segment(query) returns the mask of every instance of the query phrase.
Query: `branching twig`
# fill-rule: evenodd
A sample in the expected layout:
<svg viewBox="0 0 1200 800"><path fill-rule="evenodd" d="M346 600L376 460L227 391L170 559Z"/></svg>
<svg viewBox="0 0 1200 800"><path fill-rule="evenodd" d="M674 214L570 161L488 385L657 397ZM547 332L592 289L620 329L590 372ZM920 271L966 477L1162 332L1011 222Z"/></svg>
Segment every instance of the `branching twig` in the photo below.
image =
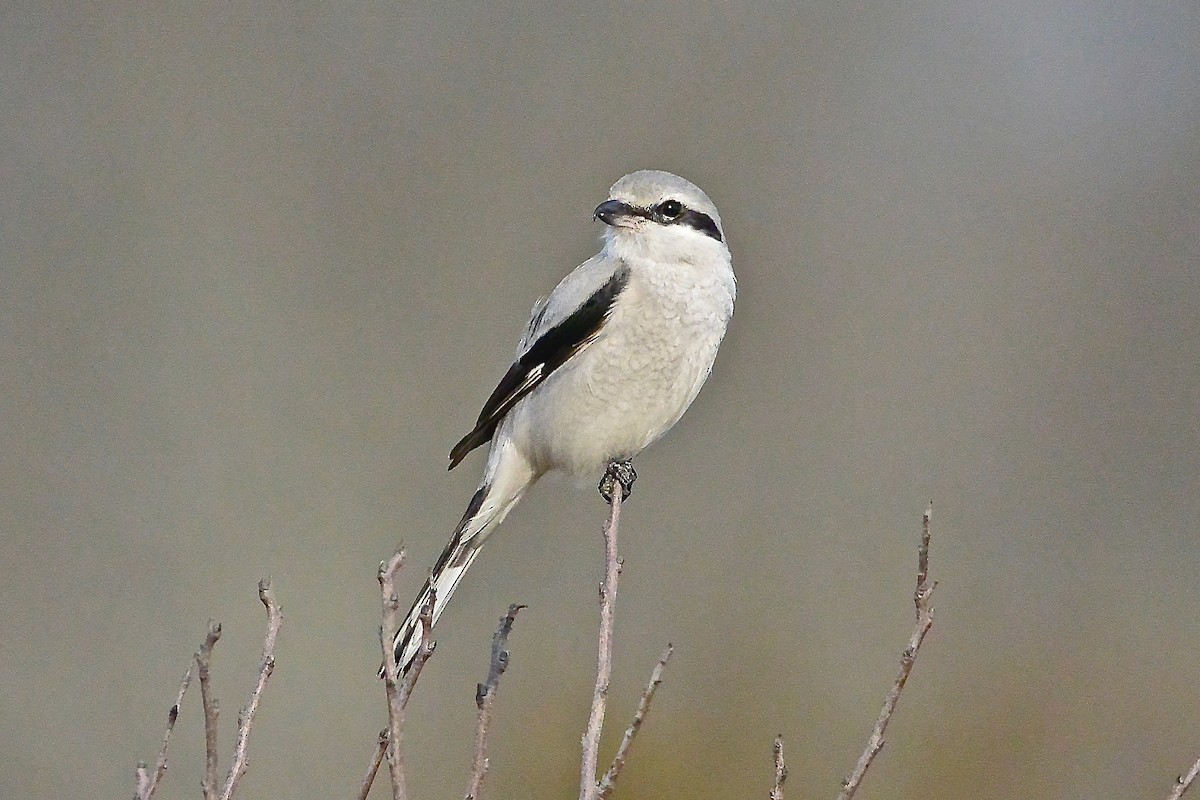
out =
<svg viewBox="0 0 1200 800"><path fill-rule="evenodd" d="M1187 792L1192 784L1200 774L1200 759L1197 759L1186 774L1178 777L1173 787L1171 792L1168 796L1168 800L1180 800Z"/></svg>
<svg viewBox="0 0 1200 800"><path fill-rule="evenodd" d="M866 746L850 776L844 782L837 800L850 800L858 789L865 774L884 745L883 736L911 671L922 643L933 623L932 609L929 601L936 584L928 579L928 567L932 503L930 503L923 516L922 534L918 552L917 580L914 595L916 622L907 646L902 654L899 672L887 696Z"/></svg>
<svg viewBox="0 0 1200 800"><path fill-rule="evenodd" d="M389 713L388 741L386 750L394 800L407 800L401 745L405 709L422 668L434 650L435 644L432 638L432 618L436 595L432 588L420 613L422 640L414 659L402 679L398 674L398 666L391 646L399 627L399 601L395 585L396 576L404 560L404 550L398 549L391 559L380 564L378 575L382 597L382 622L380 630L380 641L383 652L384 681Z"/></svg>
<svg viewBox="0 0 1200 800"><path fill-rule="evenodd" d="M599 585L600 617L597 674L589 720L582 741L582 754L580 800L596 800L599 788L597 782L598 753L611 674L615 601L621 565L617 552L618 527L623 492L612 492L613 482L609 483L610 514L603 530L606 569L604 581ZM613 477L611 465L605 479Z"/></svg>
<svg viewBox="0 0 1200 800"><path fill-rule="evenodd" d="M774 772L774 782L773 787L769 795L769 800L783 800L783 788L788 775L788 771L784 760L783 745L784 744L782 735L778 735L775 739L773 748L774 762L775 767Z"/></svg>
<svg viewBox="0 0 1200 800"><path fill-rule="evenodd" d="M205 774L202 780L202 790L206 800L217 800L218 736L219 706L212 692L210 677L211 658L213 649L221 635L221 624L210 620L208 633L204 642L195 656L200 687L204 719L206 751L206 765Z"/></svg>
<svg viewBox="0 0 1200 800"><path fill-rule="evenodd" d="M380 632L380 640L383 651L384 679L389 715L386 755L388 760L393 796L397 800L401 800L407 796L402 757L398 746L403 723L404 709L399 701L398 678L398 667L395 656L392 652L392 643L399 628L399 600L395 585L396 576L404 562L405 554L403 549L398 549L390 559L380 564L378 575L382 597L382 622Z"/></svg>
<svg viewBox="0 0 1200 800"><path fill-rule="evenodd" d="M148 766L144 761L138 764L135 773L136 779L135 800L151 800L167 769L167 754L169 741L179 714L181 704L191 680L192 671L190 665L182 678L175 703L168 709L167 724L153 774L148 771Z"/></svg>
<svg viewBox="0 0 1200 800"><path fill-rule="evenodd" d="M497 686L500 678L507 668L509 661L507 641L517 614L525 605L511 604L506 615L501 620L493 639L489 669L485 682L477 685L476 702L478 709L478 715L471 776L465 796L466 800L476 800L480 795L481 785L488 768L488 760L486 754L487 739Z"/></svg>
<svg viewBox="0 0 1200 800"><path fill-rule="evenodd" d="M371 788L386 753L390 736L388 728L379 733L376 749L372 761L361 783L357 800L367 800Z"/></svg>
<svg viewBox="0 0 1200 800"><path fill-rule="evenodd" d="M615 783L627 759L630 748L648 712L655 693L662 680L663 673L673 652L673 646L669 643L662 653L651 674L650 680L642 695L634 717L626 731L612 763L600 782L598 792L598 800L605 800L615 788Z"/></svg>
<svg viewBox="0 0 1200 800"><path fill-rule="evenodd" d="M247 749L249 736L262 693L275 665L274 651L282 621L281 613L268 580L259 581L259 596L267 610L268 622L258 679L246 706L239 715L237 736L232 764L223 786L217 785L219 706L212 690L210 675L213 650L221 635L221 625L210 620L206 638L194 656L196 676L200 686L205 735L205 771L201 784L205 800L232 800L239 782L247 768ZM154 774L150 774L144 763L138 765L135 800L150 800L167 768L166 759L168 742L178 716L180 706L193 674L190 668L184 675L176 701L169 711L167 727Z"/></svg>
<svg viewBox="0 0 1200 800"><path fill-rule="evenodd" d="M275 666L274 652L282 622L282 614L271 587L269 578L259 581L259 598L267 610L268 621L258 676L246 706L239 712L238 727L233 760L221 796L221 800L231 800L239 782L247 770L247 752L249 737L262 694Z"/></svg>

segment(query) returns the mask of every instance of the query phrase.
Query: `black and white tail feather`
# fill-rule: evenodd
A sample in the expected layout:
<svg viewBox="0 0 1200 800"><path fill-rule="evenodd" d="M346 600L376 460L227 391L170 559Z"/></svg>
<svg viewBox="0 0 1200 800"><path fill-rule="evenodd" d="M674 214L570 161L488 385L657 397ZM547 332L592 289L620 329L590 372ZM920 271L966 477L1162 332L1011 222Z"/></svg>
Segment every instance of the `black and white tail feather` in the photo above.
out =
<svg viewBox="0 0 1200 800"><path fill-rule="evenodd" d="M497 492L486 482L475 493L463 517L442 553L399 629L393 642L393 653L401 676L406 673L415 658L423 638L422 610L429 601L432 587L434 595L431 622L436 623L462 578L480 552L487 537L521 498L527 486L516 487L508 480Z"/></svg>
<svg viewBox="0 0 1200 800"><path fill-rule="evenodd" d="M700 188L670 173L643 170L621 178L594 214L607 225L603 250L566 276L533 310L515 360L485 403L474 428L450 451L451 470L472 450L491 441L483 480L395 638L393 651L400 675L408 671L423 639L421 614L433 590L432 624L436 622L489 535L544 472L554 469L598 477L609 462L627 460L667 431L687 409L707 378L733 309L735 282L717 210Z"/></svg>

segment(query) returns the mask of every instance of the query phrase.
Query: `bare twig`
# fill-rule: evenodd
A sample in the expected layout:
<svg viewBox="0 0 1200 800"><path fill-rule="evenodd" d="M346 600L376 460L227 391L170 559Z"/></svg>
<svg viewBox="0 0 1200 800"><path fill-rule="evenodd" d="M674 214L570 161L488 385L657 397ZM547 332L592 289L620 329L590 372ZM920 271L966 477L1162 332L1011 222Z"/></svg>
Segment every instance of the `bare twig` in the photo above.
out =
<svg viewBox="0 0 1200 800"><path fill-rule="evenodd" d="M262 694L275 666L274 652L282 622L282 614L268 579L261 579L258 586L260 599L267 611L268 621L258 676L248 702L239 714L233 761L230 767L220 800L231 800L239 782L246 772L248 763L247 756L248 743L255 716L260 703Z"/></svg>
<svg viewBox="0 0 1200 800"><path fill-rule="evenodd" d="M195 656L204 717L206 752L206 765L205 774L202 780L202 790L206 800L217 800L218 792L217 778L218 758L218 727L219 705L212 692L210 677L211 658L213 649L221 635L221 624L210 620L206 638Z"/></svg>
<svg viewBox="0 0 1200 800"><path fill-rule="evenodd" d="M489 669L485 682L477 685L476 702L478 709L478 715L471 776L465 796L466 800L476 800L480 795L481 785L488 768L486 749L492 709L499 680L507 668L509 661L509 654L507 648L507 640L519 611L526 606L515 604L511 604L506 615L501 620L493 639Z"/></svg>
<svg viewBox="0 0 1200 800"><path fill-rule="evenodd" d="M396 577L404 561L404 552L399 548L388 561L381 562L378 573L382 599L382 622L380 630L380 639L383 655L384 681L389 713L388 741L386 750L394 800L405 800L407 796L401 745L405 709L422 668L434 650L435 644L432 638L432 616L437 594L431 590L421 610L422 640L414 659L402 679L398 674L399 668L392 650L392 643L399 628L399 601L395 585Z"/></svg>
<svg viewBox="0 0 1200 800"><path fill-rule="evenodd" d="M398 746L403 723L404 710L399 701L398 678L398 668L391 644L399 628L399 601L395 585L396 576L404 562L405 554L403 549L398 549L389 560L380 564L378 575L382 596L382 623L380 631L380 639L383 650L384 680L389 712L389 722L386 751L389 767L393 796L397 800L407 797L402 756Z"/></svg>
<svg viewBox="0 0 1200 800"><path fill-rule="evenodd" d="M656 691L662 680L663 673L673 652L673 646L669 643L662 653L651 674L650 680L641 697L634 717L626 731L612 763L600 782L598 792L598 800L605 800L615 788L615 783L627 759L630 748L648 712Z"/></svg>
<svg viewBox="0 0 1200 800"><path fill-rule="evenodd" d="M166 728L153 773L149 773L148 766L144 761L138 764L135 772L136 782L134 800L150 800L164 776L167 769L167 754L169 741L179 714L181 704L191 680L192 671L190 665L183 675L175 702L168 711Z"/></svg>
<svg viewBox="0 0 1200 800"><path fill-rule="evenodd" d="M283 619L268 580L259 581L259 596L268 612L268 623L258 680L249 700L238 719L238 732L232 764L223 786L217 784L219 705L213 693L210 676L213 650L222 633L221 624L209 620L207 636L194 656L195 672L200 688L204 720L205 742L205 771L201 784L205 800L231 800L247 767L247 745L254 718L266 683L274 669L274 649ZM166 758L168 742L178 716L180 706L194 672L190 669L184 674L176 701L169 711L167 727L154 774L150 774L145 763L139 764L136 772L137 782L135 800L150 800L167 769Z"/></svg>
<svg viewBox="0 0 1200 800"><path fill-rule="evenodd" d="M609 490L610 515L603 529L606 568L605 578L599 587L600 618L597 673L590 715L582 742L582 754L580 800L597 800L599 787L597 781L598 753L612 668L613 636L615 601L621 565L617 552L617 542L620 512L624 493L611 491L614 484L610 481ZM612 465L605 478L612 477Z"/></svg>
<svg viewBox="0 0 1200 800"><path fill-rule="evenodd" d="M371 788L386 753L389 739L389 729L383 729L377 739L377 746L371 763L361 783L359 792L356 800L367 800Z"/></svg>
<svg viewBox="0 0 1200 800"><path fill-rule="evenodd" d="M933 616L929 601L936 584L928 579L928 567L932 503L930 503L923 515L922 534L918 551L917 581L914 596L916 622L907 646L902 654L899 672L887 696L869 739L852 773L843 783L842 789L838 796L838 800L850 800L856 792L866 772L884 745L884 733L913 667L920 648L933 623Z"/></svg>
<svg viewBox="0 0 1200 800"><path fill-rule="evenodd" d="M1200 774L1200 759L1197 759L1186 774L1178 776L1171 792L1168 796L1168 800L1180 800L1188 791L1192 784Z"/></svg>
<svg viewBox="0 0 1200 800"><path fill-rule="evenodd" d="M782 735L777 735L774 741L773 751L774 759L774 782L773 787L769 795L769 800L783 800L783 788L788 775L788 771L784 760L783 745L784 744Z"/></svg>

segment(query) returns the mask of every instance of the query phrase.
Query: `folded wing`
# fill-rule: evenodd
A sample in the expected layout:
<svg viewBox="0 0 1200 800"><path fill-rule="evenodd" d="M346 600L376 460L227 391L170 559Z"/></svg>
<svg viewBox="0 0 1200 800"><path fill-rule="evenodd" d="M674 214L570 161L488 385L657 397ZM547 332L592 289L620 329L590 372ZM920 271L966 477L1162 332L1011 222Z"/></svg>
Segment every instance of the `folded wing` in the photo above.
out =
<svg viewBox="0 0 1200 800"><path fill-rule="evenodd" d="M628 283L629 270L621 264L606 280L569 313L533 337L537 329L556 299L553 295L537 307L531 324L530 337L533 341L511 366L484 405L473 430L455 445L450 454L450 470L458 465L470 451L489 441L503 418L520 400L531 392L557 369L585 348L600 335L618 297Z"/></svg>

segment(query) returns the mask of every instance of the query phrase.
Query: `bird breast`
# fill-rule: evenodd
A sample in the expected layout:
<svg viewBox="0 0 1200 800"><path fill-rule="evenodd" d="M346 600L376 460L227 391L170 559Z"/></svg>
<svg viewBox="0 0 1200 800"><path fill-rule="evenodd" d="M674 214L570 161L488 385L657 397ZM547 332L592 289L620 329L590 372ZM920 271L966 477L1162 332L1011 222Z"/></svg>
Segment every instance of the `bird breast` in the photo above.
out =
<svg viewBox="0 0 1200 800"><path fill-rule="evenodd" d="M662 435L682 416L707 378L733 309L733 278L727 267L707 270L682 262L631 269L628 285L618 299L600 335L568 365L553 374L513 412L513 436L540 471L558 469L584 476L597 475L610 460L630 458Z"/></svg>

